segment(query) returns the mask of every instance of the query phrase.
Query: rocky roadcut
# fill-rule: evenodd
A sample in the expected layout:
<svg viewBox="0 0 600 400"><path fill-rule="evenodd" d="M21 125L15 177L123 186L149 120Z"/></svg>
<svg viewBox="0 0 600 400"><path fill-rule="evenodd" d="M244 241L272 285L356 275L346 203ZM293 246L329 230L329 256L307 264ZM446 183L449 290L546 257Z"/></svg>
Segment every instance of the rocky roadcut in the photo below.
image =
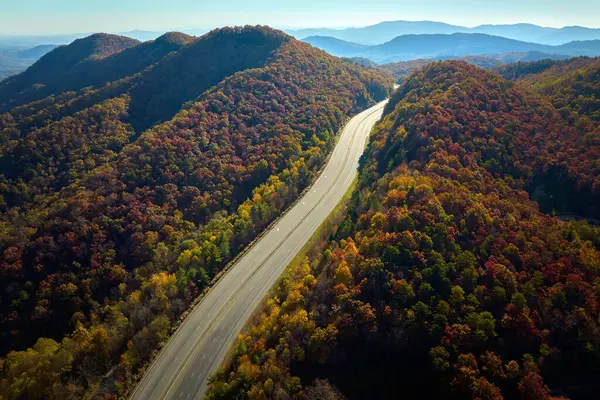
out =
<svg viewBox="0 0 600 400"><path fill-rule="evenodd" d="M81 398L86 395L112 396L124 393L138 369L149 360L153 351L168 338L172 325L222 268L288 207L311 182L334 146L336 133L350 116L389 96L393 80L378 71L347 63L277 31L265 27L222 28L199 38L170 33L145 44L113 35L95 35L58 48L41 58L30 70L0 84L0 104L8 111L0 115L0 172L0 266L2 299L0 305L0 348L4 357L0 365L0 392L4 398Z"/></svg>
<svg viewBox="0 0 600 400"><path fill-rule="evenodd" d="M334 229L332 239L317 243L310 257L287 271L257 320L237 342L232 360L213 379L208 399L252 398L355 399L405 398L546 399L551 397L594 398L598 392L597 376L600 372L600 229L583 222L566 222L544 212L574 212L587 217L598 216L600 200L600 133L599 124L600 66L595 59L575 60L570 63L515 66L516 83L463 62L434 63L409 76L393 94L363 156L358 183L344 219ZM545 195L534 201L543 185Z"/></svg>

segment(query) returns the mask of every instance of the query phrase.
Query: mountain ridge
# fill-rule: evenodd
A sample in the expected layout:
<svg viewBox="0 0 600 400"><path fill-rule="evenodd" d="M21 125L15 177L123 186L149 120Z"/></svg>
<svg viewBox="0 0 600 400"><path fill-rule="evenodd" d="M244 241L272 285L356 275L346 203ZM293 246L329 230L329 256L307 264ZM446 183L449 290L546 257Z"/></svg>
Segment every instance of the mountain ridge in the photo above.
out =
<svg viewBox="0 0 600 400"><path fill-rule="evenodd" d="M0 82L5 78L19 73L29 67L45 54L57 47L56 45L39 45L31 48L0 48Z"/></svg>
<svg viewBox="0 0 600 400"><path fill-rule="evenodd" d="M336 142L336 134L349 116L389 96L393 81L382 72L346 62L269 27L249 26L218 29L197 39L171 34L162 39L184 45L147 67L142 64L129 75L104 84L51 95L0 114L0 265L2 300L0 304L0 392L5 398L55 399L93 397L98 388L112 394L126 390L193 300L208 288L214 277L296 199L318 172ZM125 54L147 54L155 43L146 42L99 60L79 64L83 66L110 65ZM40 363L27 362L34 356Z"/></svg>
<svg viewBox="0 0 600 400"><path fill-rule="evenodd" d="M561 69L541 79L556 101L556 108L529 87L461 61L435 62L409 76L392 95L362 157L357 187L332 222L297 261L291 263L284 276L238 338L234 353L213 378L208 400L244 398L273 392L283 398L328 399L516 399L595 398L598 388L596 379L600 364L600 332L597 284L600 255L600 229L585 222L565 222L553 215L579 203L588 217L600 213L599 125L586 121L589 110L578 96L581 85L588 84L591 102L600 85L598 63L582 74L575 70L560 83ZM543 185L551 204L536 201L532 184ZM563 90L574 102L565 108ZM574 203L561 201L570 196Z"/></svg>
<svg viewBox="0 0 600 400"><path fill-rule="evenodd" d="M155 40L143 42L117 35L95 34L75 41L71 44L59 47L44 56L22 73L0 82L0 111L43 98L49 95L81 89L88 86L97 86L140 72L163 58L173 51L178 50L196 38L180 33L166 33Z"/></svg>
<svg viewBox="0 0 600 400"><path fill-rule="evenodd" d="M315 35L331 36L343 40L368 45L375 45L382 44L398 36L406 34L441 34L464 33L481 33L495 35L517 40L534 42L542 44L558 45L577 40L593 40L600 39L600 28L592 28L572 26L567 26L560 28L545 27L528 23L506 24L484 24L472 28L433 21L386 21L364 27L353 27L342 29L325 28L321 29L315 28L286 31L299 39Z"/></svg>
<svg viewBox="0 0 600 400"><path fill-rule="evenodd" d="M568 56L600 56L600 40L580 41L575 41L555 46L520 41L503 37L479 33L454 33L452 34L413 34L398 36L383 44L379 45L363 47L359 44L346 42L333 38L317 37L308 37L303 40L327 51L334 55L349 57L363 57L379 63L403 61L425 58L436 59L463 56L536 51L551 54L558 54Z"/></svg>

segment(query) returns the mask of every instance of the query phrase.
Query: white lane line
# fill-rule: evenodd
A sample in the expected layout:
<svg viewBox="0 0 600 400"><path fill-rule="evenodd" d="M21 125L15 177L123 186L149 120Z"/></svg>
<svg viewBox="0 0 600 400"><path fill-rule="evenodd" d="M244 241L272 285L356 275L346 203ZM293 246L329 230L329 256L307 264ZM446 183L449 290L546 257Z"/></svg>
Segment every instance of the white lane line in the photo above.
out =
<svg viewBox="0 0 600 400"><path fill-rule="evenodd" d="M182 339L177 341L173 344L178 344L184 340L186 340L187 339ZM236 334L232 335L233 339L232 338L231 342L235 341L235 338ZM203 361L206 358L206 354L203 354L202 357ZM184 338L184 336L180 335L181 338ZM194 394L193 392L192 397L194 397L195 393ZM306 204L306 201L304 201L303 204ZM303 243L305 240L305 238L303 238ZM184 359L186 358L184 355ZM273 283L269 284L272 285L272 284ZM211 359L213 358L212 356ZM326 175L325 177L327 177ZM346 180L348 180L347 178ZM296 252L295 250L294 252ZM321 219L322 221L322 218ZM218 359L218 356L217 357ZM170 388L169 389L170 391Z"/></svg>
<svg viewBox="0 0 600 400"><path fill-rule="evenodd" d="M191 378L195 378L194 377L196 373L197 372L193 372L191 376Z"/></svg>

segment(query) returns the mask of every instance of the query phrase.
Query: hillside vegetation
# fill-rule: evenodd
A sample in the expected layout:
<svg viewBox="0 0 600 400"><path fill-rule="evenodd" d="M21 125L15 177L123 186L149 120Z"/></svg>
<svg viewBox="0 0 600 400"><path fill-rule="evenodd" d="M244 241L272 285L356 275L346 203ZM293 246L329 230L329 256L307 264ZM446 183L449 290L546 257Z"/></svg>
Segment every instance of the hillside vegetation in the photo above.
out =
<svg viewBox="0 0 600 400"><path fill-rule="evenodd" d="M564 109L553 106L553 99L569 98L570 88L578 88L572 93L592 93L599 67L559 77L560 83L540 77L535 86L544 96L522 83L514 83L464 62L450 61L432 64L413 74L395 91L363 157L357 186L341 224L333 226L331 239L317 244L306 260L291 267L248 330L240 336L231 361L213 378L209 399L241 398L366 399L406 398L543 399L564 395L570 398L593 398L597 392L597 377L600 372L600 291L600 229L585 222L566 222L541 211L534 195L544 187L542 206L597 217L600 192L598 162L599 136L594 124L582 125L567 118L573 113L588 114L578 101L567 102L572 112L565 118Z"/></svg>
<svg viewBox="0 0 600 400"><path fill-rule="evenodd" d="M76 40L71 45L58 47L38 60L33 66L24 72L0 83L0 111L5 111L24 104L68 91L77 91L86 87L103 85L142 72L146 68L156 63L169 54L178 50L196 38L178 33L168 33L152 41L141 43L136 40L115 35L99 34ZM136 79L130 79L132 85Z"/></svg>
<svg viewBox="0 0 600 400"><path fill-rule="evenodd" d="M508 79L516 79L518 73L527 74L538 73L544 69L561 63L567 63L568 56L554 55L538 52L527 52L521 53L517 52L515 53L504 53L480 55L472 55L460 57L443 57L439 60L458 60L467 62L485 69L491 70L503 76ZM412 72L420 69L436 61L433 59L416 59L408 61L391 62L384 64L379 64L364 58L356 57L350 59L362 65L372 66L378 68L394 77L398 83L403 82ZM581 57L577 59L585 60L590 59L586 57Z"/></svg>
<svg viewBox="0 0 600 400"><path fill-rule="evenodd" d="M552 68L559 67L567 68L569 70L576 69L589 64L593 59L586 57L576 57L563 60L541 59L543 60L525 60L512 63L506 63L491 70L509 80L515 80L524 78L529 75L539 74Z"/></svg>
<svg viewBox="0 0 600 400"><path fill-rule="evenodd" d="M219 29L197 39L172 33L155 41L137 44L95 35L82 41L95 43L90 52L79 52L82 42L54 50L73 55L71 74L58 67L38 75L36 66L11 81L17 86L47 78L52 95L15 107L0 116L1 167L0 228L0 350L0 392L5 399L80 398L96 393L101 399L124 393L136 373L167 338L175 321L209 284L216 274L286 208L311 181L335 143L335 134L349 116L388 96L392 83L383 73L346 62L264 26ZM105 69L104 74L83 79L87 70ZM147 57L134 64L124 62L142 54ZM43 57L42 65L52 61Z"/></svg>
<svg viewBox="0 0 600 400"><path fill-rule="evenodd" d="M588 117L596 123L600 123L600 58L577 58L566 62L559 63L536 74L527 76L522 79L526 85L530 86L537 92L550 98L552 102L570 122L580 121L582 117Z"/></svg>

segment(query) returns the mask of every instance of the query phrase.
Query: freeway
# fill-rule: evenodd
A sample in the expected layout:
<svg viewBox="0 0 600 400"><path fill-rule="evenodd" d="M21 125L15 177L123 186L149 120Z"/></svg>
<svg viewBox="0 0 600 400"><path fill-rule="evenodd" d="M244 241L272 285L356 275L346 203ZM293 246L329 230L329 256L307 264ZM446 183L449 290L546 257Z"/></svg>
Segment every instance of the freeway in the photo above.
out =
<svg viewBox="0 0 600 400"><path fill-rule="evenodd" d="M288 265L342 198L357 174L358 163L372 127L381 117L385 102L381 102L351 119L344 128L327 164L316 181L284 216L244 254L214 286L190 313L155 360L132 395L133 400L164 399L184 400L199 399L206 393L208 379L222 364L237 336L253 312Z"/></svg>

